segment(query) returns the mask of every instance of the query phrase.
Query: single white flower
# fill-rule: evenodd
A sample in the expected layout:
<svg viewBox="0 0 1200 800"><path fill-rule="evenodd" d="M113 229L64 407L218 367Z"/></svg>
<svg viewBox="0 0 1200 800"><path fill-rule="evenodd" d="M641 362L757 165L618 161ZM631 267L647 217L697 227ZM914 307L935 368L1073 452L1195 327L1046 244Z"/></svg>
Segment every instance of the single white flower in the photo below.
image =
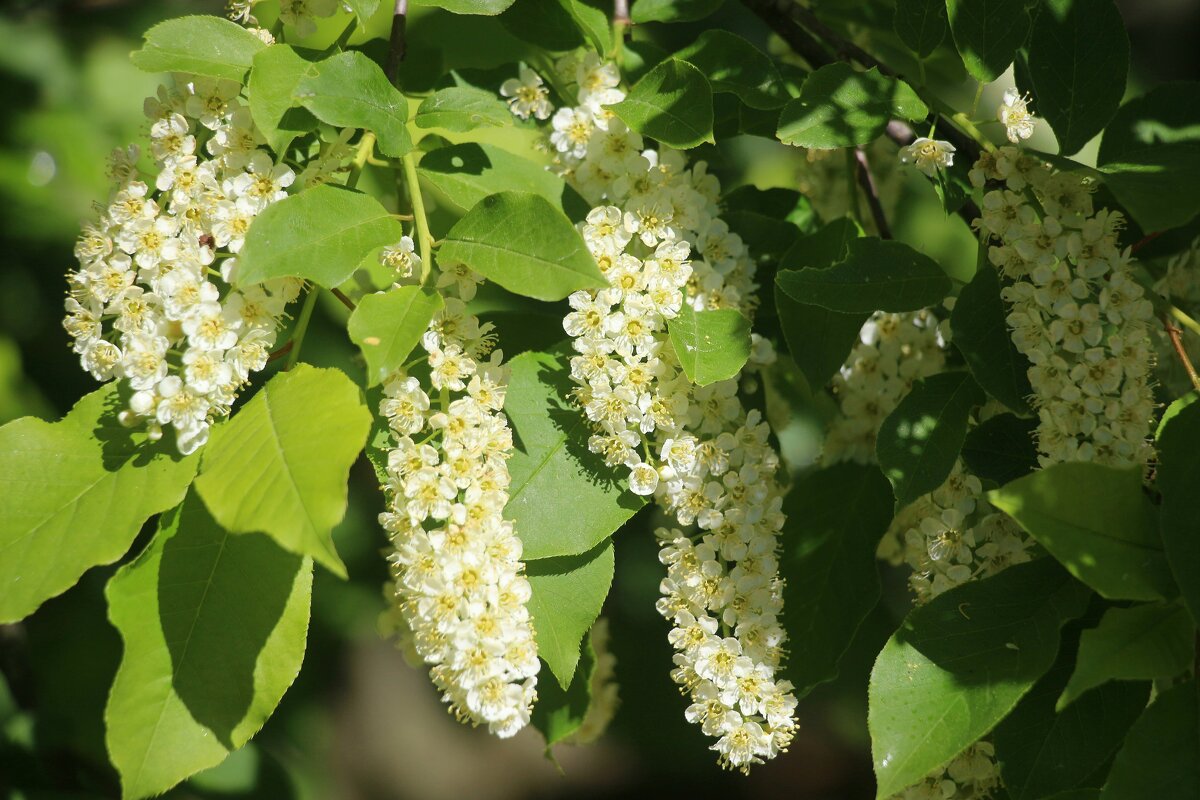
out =
<svg viewBox="0 0 1200 800"><path fill-rule="evenodd" d="M899 150L899 157L902 164L913 164L922 172L933 178L939 170L945 169L953 165L953 159L956 148L948 141L919 137L911 144Z"/></svg>
<svg viewBox="0 0 1200 800"><path fill-rule="evenodd" d="M531 116L543 121L549 117L553 109L548 97L548 92L541 77L534 71L525 66L520 66L519 78L511 78L505 81L500 88L501 95L508 98L507 102L512 113L522 119L527 119Z"/></svg>
<svg viewBox="0 0 1200 800"><path fill-rule="evenodd" d="M1022 140L1030 138L1033 134L1035 118L1028 108L1029 96L1022 96L1016 88L1010 88L1005 91L1002 102L997 110L997 118L1005 127L1008 140L1015 144Z"/></svg>

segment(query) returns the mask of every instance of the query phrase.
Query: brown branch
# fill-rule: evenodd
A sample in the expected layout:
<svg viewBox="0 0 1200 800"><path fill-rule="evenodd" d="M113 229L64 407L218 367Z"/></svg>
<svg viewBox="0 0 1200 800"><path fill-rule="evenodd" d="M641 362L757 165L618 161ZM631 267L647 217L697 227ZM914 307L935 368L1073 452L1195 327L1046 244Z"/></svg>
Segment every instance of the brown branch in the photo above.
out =
<svg viewBox="0 0 1200 800"><path fill-rule="evenodd" d="M356 306L348 296L340 290L336 288L332 288L330 291L339 301L351 311L354 311Z"/></svg>
<svg viewBox="0 0 1200 800"><path fill-rule="evenodd" d="M1191 361L1187 353L1182 340L1182 330L1169 318L1164 318L1164 326L1176 353L1195 388L1200 391L1200 376Z"/></svg>
<svg viewBox="0 0 1200 800"><path fill-rule="evenodd" d="M876 183L870 171L868 159L862 148L854 148L854 155L856 166L855 172L858 183L866 198L879 235L882 239L889 239L893 238L880 200Z"/></svg>
<svg viewBox="0 0 1200 800"><path fill-rule="evenodd" d="M288 340L283 346L268 355L267 361L269 362L274 361L287 355L292 349L294 345L294 340Z"/></svg>
<svg viewBox="0 0 1200 800"><path fill-rule="evenodd" d="M823 46L795 21L782 6L791 4L778 2L778 0L742 0L743 4L759 17L772 30L784 40L794 52L806 61L814 70L833 63L835 59Z"/></svg>
<svg viewBox="0 0 1200 800"><path fill-rule="evenodd" d="M407 54L406 27L408 0L396 0L394 8L385 73L393 85L398 85L399 68Z"/></svg>

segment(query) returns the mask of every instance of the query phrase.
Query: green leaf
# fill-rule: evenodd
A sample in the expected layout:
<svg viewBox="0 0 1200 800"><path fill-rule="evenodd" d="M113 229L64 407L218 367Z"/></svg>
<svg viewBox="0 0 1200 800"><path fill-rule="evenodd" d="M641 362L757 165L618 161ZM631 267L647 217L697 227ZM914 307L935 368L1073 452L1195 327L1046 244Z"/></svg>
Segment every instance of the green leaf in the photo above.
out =
<svg viewBox="0 0 1200 800"><path fill-rule="evenodd" d="M438 261L445 266L461 263L517 294L545 301L561 300L577 290L604 287L607 283L577 230L564 215L542 196L525 192L503 192L485 197L450 229L438 252Z"/></svg>
<svg viewBox="0 0 1200 800"><path fill-rule="evenodd" d="M514 0L411 0L413 6L423 6L440 8L455 14L494 16L499 15L513 4Z"/></svg>
<svg viewBox="0 0 1200 800"><path fill-rule="evenodd" d="M590 452L587 445L591 432L584 416L571 400L572 382L566 357L530 351L513 358L504 409L512 423L515 447L508 463L511 481L506 512L523 544L523 556L526 561L585 553L604 541L645 505L646 499L627 491L624 480L597 455ZM571 513L564 514L559 504L547 500L558 497L570 498Z"/></svg>
<svg viewBox="0 0 1200 800"><path fill-rule="evenodd" d="M213 16L198 15L170 19L156 25L147 31L142 49L132 52L131 58L135 66L146 72L175 72L241 82L252 65L255 54L266 48L264 42L241 26L229 20Z"/></svg>
<svg viewBox="0 0 1200 800"><path fill-rule="evenodd" d="M942 0L897 0L894 17L894 29L901 40L917 57L923 59L931 55L944 39L948 30L946 3Z"/></svg>
<svg viewBox="0 0 1200 800"><path fill-rule="evenodd" d="M954 42L970 75L980 82L993 82L1012 64L1017 50L1024 44L1030 27L1030 19L1024 0L946 0L949 23Z"/></svg>
<svg viewBox="0 0 1200 800"><path fill-rule="evenodd" d="M62 420L51 423L29 416L0 427L0 544L0 622L16 622L36 610L43 602L73 586L89 567L113 562L127 551L144 522L152 515L179 503L195 473L199 456L180 457L169 437L154 445L143 435L119 424L117 414L125 405L118 396L117 383L110 383L80 399Z"/></svg>
<svg viewBox="0 0 1200 800"><path fill-rule="evenodd" d="M990 480L999 485L1004 485L1036 470L1039 466L1035 435L1038 420L1019 418L1012 414L1006 413L995 416L972 428L968 433L962 449L962 457L967 468L982 480Z"/></svg>
<svg viewBox="0 0 1200 800"><path fill-rule="evenodd" d="M706 78L697 68L686 62L671 58L657 65L637 82L624 100L609 108L632 129L663 144L680 149L688 149L706 142L713 142L713 108L712 91Z"/></svg>
<svg viewBox="0 0 1200 800"><path fill-rule="evenodd" d="M764 53L745 39L722 29L705 30L692 44L675 53L673 57L690 63L702 72L708 80L714 92L736 94L744 104L756 109L772 109L781 107L789 98L778 70L772 60Z"/></svg>
<svg viewBox="0 0 1200 800"><path fill-rule="evenodd" d="M1124 93L1130 58L1129 39L1120 13L1112 0L1046 0L1035 20L1030 38L1028 64L1036 99L1035 110L1049 122L1059 142L1059 153L1067 155L1077 152L1091 139L1101 132L1117 111Z"/></svg>
<svg viewBox="0 0 1200 800"><path fill-rule="evenodd" d="M1028 359L1016 348L1008 334L1006 305L1001 297L999 275L990 265L981 265L970 282L960 291L950 319L954 345L962 352L975 379L987 392L1012 410L1024 414L1030 411L1027 399L1033 392L1027 373L1030 366Z"/></svg>
<svg viewBox="0 0 1200 800"><path fill-rule="evenodd" d="M1200 400L1200 391L1193 390L1171 403L1163 413L1156 430L1155 436L1156 442L1162 439L1167 424L1177 416L1186 408Z"/></svg>
<svg viewBox="0 0 1200 800"><path fill-rule="evenodd" d="M603 55L613 51L612 27L609 17L611 7L601 0L556 0L574 20L576 25L583 34L590 45L597 53Z"/></svg>
<svg viewBox="0 0 1200 800"><path fill-rule="evenodd" d="M868 144L883 133L890 118L920 120L928 116L929 110L908 84L901 80L882 75L874 68L864 72L857 71L847 64L838 62L815 70L802 85L799 97L788 101L781 113L777 135L783 143L814 149L834 149Z"/></svg>
<svg viewBox="0 0 1200 800"><path fill-rule="evenodd" d="M1189 668L1194 657L1195 628L1186 610L1178 604L1151 603L1135 605L1128 608L1112 608L1106 611L1098 626L1082 632L1077 663L1057 702L1057 709L1066 708L1082 695L1081 703L1096 693L1088 691L1110 681L1147 680L1174 677Z"/></svg>
<svg viewBox="0 0 1200 800"><path fill-rule="evenodd" d="M1195 620L1200 620L1200 496L1197 492L1197 477L1200 473L1200 405L1193 394L1190 400L1186 397L1171 406L1164 416L1165 423L1160 430L1157 444L1159 456L1157 487L1163 496L1160 511L1160 534L1170 568L1181 590L1184 602Z"/></svg>
<svg viewBox="0 0 1200 800"><path fill-rule="evenodd" d="M277 153L283 153L294 138L314 130L318 122L307 110L297 107L293 92L313 64L300 57L290 46L279 44L264 48L254 56L247 94L250 111L255 124L262 132L271 148Z"/></svg>
<svg viewBox="0 0 1200 800"><path fill-rule="evenodd" d="M300 363L292 371L276 374L232 419L213 430L195 486L218 524L233 533L265 532L290 552L310 556L343 578L346 571L334 548L330 533L346 510L348 471L366 442L372 416L363 404L358 388L339 370L314 368Z"/></svg>
<svg viewBox="0 0 1200 800"><path fill-rule="evenodd" d="M507 191L533 192L568 214L566 199L575 195L561 178L548 170L542 165L489 144L464 143L437 149L422 156L418 166L418 175L445 198L451 206L464 213L489 195Z"/></svg>
<svg viewBox="0 0 1200 800"><path fill-rule="evenodd" d="M736 377L749 358L751 348L750 321L738 311L731 309L696 311L685 303L676 318L669 321L669 329L672 346L688 379L696 385L702 386Z"/></svg>
<svg viewBox="0 0 1200 800"><path fill-rule="evenodd" d="M373 197L344 188L325 184L304 191L273 204L256 217L251 225L240 253L236 281L239 285L248 285L280 277L301 277L327 287L335 287L347 280L371 250L398 242L404 233L401 224Z"/></svg>
<svg viewBox="0 0 1200 800"><path fill-rule="evenodd" d="M872 671L869 688L869 725L879 798L886 798L921 780L928 772L945 764L989 731L1004 718L1055 661L1062 624L1084 613L1089 593L1051 559L1042 559L1013 566L991 577L963 584L914 609L881 651Z"/></svg>
<svg viewBox="0 0 1200 800"><path fill-rule="evenodd" d="M307 75L295 86L293 98L319 119L329 125L367 129L377 134L379 150L388 156L399 157L411 150L413 145L405 124L407 120L407 100L391 83L377 64L356 50L339 53L311 66Z"/></svg>
<svg viewBox="0 0 1200 800"><path fill-rule="evenodd" d="M612 582L615 562L613 544L609 538L584 554L526 562L526 573L533 590L528 605L533 624L538 653L549 667L562 689L569 690L580 659L581 642L598 617Z"/></svg>
<svg viewBox="0 0 1200 800"><path fill-rule="evenodd" d="M1200 210L1200 196L1188 188L1200 181L1200 96L1200 82L1173 82L1163 84L1122 106L1104 132L1097 157L1099 176L1144 231L1161 231L1187 224Z"/></svg>
<svg viewBox="0 0 1200 800"><path fill-rule="evenodd" d="M1009 800L1034 800L1082 785L1101 769L1119 747L1129 729L1147 704L1150 686L1149 682L1110 684L1089 694L1069 708L1056 713L1055 700L1067 681L1074 663L1074 654L1065 641L1058 661L997 727L991 736Z"/></svg>
<svg viewBox="0 0 1200 800"><path fill-rule="evenodd" d="M358 16L361 26L365 28L366 24L378 9L381 0L344 0L345 4L349 6L350 10Z"/></svg>
<svg viewBox="0 0 1200 800"><path fill-rule="evenodd" d="M819 306L802 304L782 290L777 282L774 296L779 323L791 355L811 387L822 387L839 370L858 340L862 327L870 316L869 312L840 313ZM862 230L854 220L844 217L836 219L809 235L800 238L781 258L778 268L792 270L808 267L825 269L847 258L849 240L863 235Z"/></svg>
<svg viewBox="0 0 1200 800"><path fill-rule="evenodd" d="M818 684L836 678L840 659L850 645L861 623L875 606L880 594L876 550L893 517L891 489L877 467L846 462L818 470L803 477L785 498L783 508L788 520L781 537L781 575L785 577L783 624L788 633L788 677L795 685L801 697Z"/></svg>
<svg viewBox="0 0 1200 800"><path fill-rule="evenodd" d="M368 386L374 386L405 364L414 347L418 344L434 316L444 305L441 296L436 292L416 286L400 286L387 291L365 295L350 315L348 322L348 334L362 351L367 363Z"/></svg>
<svg viewBox="0 0 1200 800"><path fill-rule="evenodd" d="M569 687L564 690L557 681L545 680L539 682L537 701L531 714L531 724L544 735L548 755L552 746L577 732L583 723L592 700L591 683L598 662L590 633L581 650L578 663Z"/></svg>
<svg viewBox="0 0 1200 800"><path fill-rule="evenodd" d="M548 3L543 0L518 0L498 19L508 32L522 41L542 49L560 52L574 49L584 44L583 33L568 8L573 0L560 0Z"/></svg>
<svg viewBox="0 0 1200 800"><path fill-rule="evenodd" d="M661 22L671 23L696 21L709 16L722 6L724 0L638 0L630 5L631 18L634 23Z"/></svg>
<svg viewBox="0 0 1200 800"><path fill-rule="evenodd" d="M901 508L939 487L951 473L964 443L970 411L987 399L979 387L967 372L943 372L918 381L881 425L876 444L876 453L880 466L892 485L897 507Z"/></svg>
<svg viewBox="0 0 1200 800"><path fill-rule="evenodd" d="M1158 532L1157 511L1142 490L1141 467L1122 469L1091 463L1061 463L1033 473L988 493L989 502L1008 514L1078 578L1109 599L1153 600L1172 596L1174 588Z"/></svg>
<svg viewBox="0 0 1200 800"><path fill-rule="evenodd" d="M1197 693L1197 684L1194 678L1168 689L1160 694L1133 726L1109 773L1108 779L1100 794L1100 800L1192 800L1200 795L1200 717L1197 711L1200 700Z"/></svg>
<svg viewBox="0 0 1200 800"><path fill-rule="evenodd" d="M950 292L951 282L937 263L931 258L898 241L868 237L852 239L848 242L848 255L843 261L825 269L808 267L798 270L784 270L777 273L776 284L781 290L798 302L845 313L871 313L877 310L892 312L915 311L940 302Z"/></svg>
<svg viewBox="0 0 1200 800"><path fill-rule="evenodd" d="M454 132L465 132L488 127L504 127L513 125L513 116L506 105L494 93L467 86L441 89L423 100L414 119L416 126L422 128L439 128Z"/></svg>
<svg viewBox="0 0 1200 800"><path fill-rule="evenodd" d="M161 793L188 776L216 764L258 732L298 674L305 650L312 581L311 560L285 552L264 535L234 536L219 528L194 493L163 517L156 537L138 559L120 570L108 583L109 618L124 640L124 654L105 712L108 749L120 775L124 798L143 798Z"/></svg>

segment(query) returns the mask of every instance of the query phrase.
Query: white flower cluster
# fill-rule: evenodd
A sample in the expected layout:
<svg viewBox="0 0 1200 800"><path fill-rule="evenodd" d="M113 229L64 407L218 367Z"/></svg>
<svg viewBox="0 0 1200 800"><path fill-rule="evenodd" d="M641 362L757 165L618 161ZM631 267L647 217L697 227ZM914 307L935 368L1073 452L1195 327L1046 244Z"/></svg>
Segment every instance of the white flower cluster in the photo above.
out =
<svg viewBox="0 0 1200 800"><path fill-rule="evenodd" d="M942 371L945 361L943 327L932 312L924 310L914 313L902 314L878 312L862 327L859 339L831 385L842 412L830 423L820 459L827 464L849 461L866 464L875 462L876 439L883 422L918 380Z"/></svg>
<svg viewBox="0 0 1200 800"><path fill-rule="evenodd" d="M776 474L780 461L767 442L769 430L756 411L746 412L738 399L736 379L696 388L681 371L667 334L667 321L679 313L691 274L688 243L675 238L639 237L642 228L636 214L605 205L589 213L582 235L612 288L574 293L564 325L578 353L570 362L578 400L595 430L588 445L611 465L629 468L629 486L636 494L652 495L682 528L660 529L661 559L669 568L657 609L676 626L668 638L677 650L672 676L693 698L686 716L714 738L723 765L744 769L784 750L793 736L795 699L788 682L777 679L785 634L777 619L781 609L781 582L778 576L777 535L784 522Z"/></svg>
<svg viewBox="0 0 1200 800"><path fill-rule="evenodd" d="M511 523L503 518L510 480L507 461L513 450L512 432L502 411L508 376L497 351L485 362L495 338L457 297L450 296L421 341L435 402L417 378L400 371L386 381L380 411L392 430L385 489L389 508L379 517L395 548L390 557L395 580L395 595L416 651L431 668L430 676L459 720L485 725L499 737L510 737L527 724L535 698L539 660L527 605L532 591L521 560L522 548Z"/></svg>
<svg viewBox="0 0 1200 800"><path fill-rule="evenodd" d="M146 114L151 118L150 145L158 172L151 186L139 179L136 147L115 154L113 170L119 189L98 220L85 226L74 251L81 268L68 275L69 287L64 324L84 368L99 380L122 379L134 393L121 420L130 425L146 422L152 438L161 437L164 425L174 427L179 452L191 453L206 442L212 419L227 415L240 387L265 365L276 339L276 329L286 303L296 298L302 284L290 279L233 289L229 285L245 235L254 217L284 196L296 177L290 167L274 163L239 96L242 87L236 82L196 78L146 101Z"/></svg>
<svg viewBox="0 0 1200 800"><path fill-rule="evenodd" d="M972 580L993 575L1009 566L1029 560L1028 541L1008 515L994 511L984 498L983 484L958 461L947 479L938 489L917 499L898 514L880 546L879 556L894 564L905 563L913 570L908 580L917 604L922 604L950 589Z"/></svg>
<svg viewBox="0 0 1200 800"><path fill-rule="evenodd" d="M291 25L299 37L307 37L316 32L316 18L333 16L343 5L339 0L280 0L278 18L281 23ZM227 0L227 17L250 28L252 32L261 37L269 44L273 43L273 38L269 32L257 27L258 22L253 13L253 8L263 0Z"/></svg>
<svg viewBox="0 0 1200 800"><path fill-rule="evenodd" d="M750 315L757 301L754 278L757 267L741 238L719 217L720 184L701 161L688 170L684 154L665 148L645 151L642 136L630 129L606 107L626 97L618 87L620 76L614 64L601 61L593 52L577 60L566 58L560 67L578 85L577 106L560 108L553 116L550 143L556 155L556 168L593 207L603 204L622 208L622 223L648 247L671 240L690 242L694 257L687 285L687 300L695 309L738 308ZM759 349L769 346L765 340L756 339Z"/></svg>
<svg viewBox="0 0 1200 800"><path fill-rule="evenodd" d="M972 745L942 768L933 771L922 781L895 795L893 800L988 800L1001 785L1000 772L992 743L981 741Z"/></svg>
<svg viewBox="0 0 1200 800"><path fill-rule="evenodd" d="M1028 372L1039 419L1038 441L1042 466L1068 461L1086 461L1114 465L1144 464L1151 451L1147 440L1155 409L1151 380L1155 359L1150 334L1154 308L1132 273L1130 250L1118 247L1117 236L1125 221L1119 212L1093 209L1091 184L1077 173L1053 171L1039 159L1010 146L982 155L970 173L974 186L996 185L985 193L976 226L991 242L988 259L1012 282L1001 291L1010 308L1008 320L1014 342L1033 364Z"/></svg>

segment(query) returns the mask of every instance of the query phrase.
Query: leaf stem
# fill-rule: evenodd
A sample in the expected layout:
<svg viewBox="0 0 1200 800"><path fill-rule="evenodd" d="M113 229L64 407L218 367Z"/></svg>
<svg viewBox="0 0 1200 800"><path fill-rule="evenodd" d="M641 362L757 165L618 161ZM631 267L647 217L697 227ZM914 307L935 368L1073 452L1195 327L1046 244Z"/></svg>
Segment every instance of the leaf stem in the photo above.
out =
<svg viewBox="0 0 1200 800"><path fill-rule="evenodd" d="M1171 342L1177 355L1195 388L1200 391L1200 376L1190 359L1182 341L1182 330L1169 317L1164 319L1164 325Z"/></svg>
<svg viewBox="0 0 1200 800"><path fill-rule="evenodd" d="M619 67L623 67L623 47L625 37L632 23L629 14L629 0L614 0L612 25L613 45L612 60L616 62Z"/></svg>
<svg viewBox="0 0 1200 800"><path fill-rule="evenodd" d="M355 311L355 304L346 294L336 287L330 290L333 295L345 306L351 311Z"/></svg>
<svg viewBox="0 0 1200 800"><path fill-rule="evenodd" d="M419 251L422 262L421 266L420 285L426 285L432 269L431 251L432 239L429 228L413 155L410 151L404 155L402 159L405 182L412 208L417 235Z"/></svg>
<svg viewBox="0 0 1200 800"><path fill-rule="evenodd" d="M891 239L892 235L879 196L877 186L871 173L868 159L862 148L854 148L854 154L858 184L866 197L873 219L880 237L884 239Z"/></svg>
<svg viewBox="0 0 1200 800"><path fill-rule="evenodd" d="M310 288L298 318L292 338L292 346L283 370L290 371L297 362L301 349L315 306L319 288L314 284Z"/></svg>

